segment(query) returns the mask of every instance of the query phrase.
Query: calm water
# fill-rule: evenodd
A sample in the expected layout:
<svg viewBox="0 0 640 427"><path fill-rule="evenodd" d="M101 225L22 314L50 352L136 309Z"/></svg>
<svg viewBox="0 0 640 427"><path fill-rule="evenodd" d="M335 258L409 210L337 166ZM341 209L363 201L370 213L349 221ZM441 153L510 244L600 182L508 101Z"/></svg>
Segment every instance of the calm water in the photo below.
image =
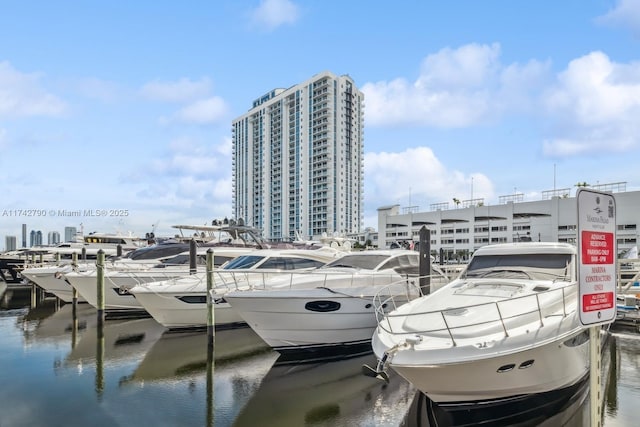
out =
<svg viewBox="0 0 640 427"><path fill-rule="evenodd" d="M208 363L205 333L168 333L152 319L107 320L102 339L98 339L96 311L85 304L78 305L74 323L71 305L58 306L49 298L30 309L30 297L7 291L0 306L0 427L23 426L124 426L143 425L168 426L429 426L428 404L409 383L392 374L389 385L361 375L361 365L376 363L372 355L324 363L285 364L248 328L217 332L213 363ZM605 390L604 426L636 426L640 412L640 334L615 331L605 353ZM581 391L561 408L539 410L526 425L589 426L588 393Z"/></svg>

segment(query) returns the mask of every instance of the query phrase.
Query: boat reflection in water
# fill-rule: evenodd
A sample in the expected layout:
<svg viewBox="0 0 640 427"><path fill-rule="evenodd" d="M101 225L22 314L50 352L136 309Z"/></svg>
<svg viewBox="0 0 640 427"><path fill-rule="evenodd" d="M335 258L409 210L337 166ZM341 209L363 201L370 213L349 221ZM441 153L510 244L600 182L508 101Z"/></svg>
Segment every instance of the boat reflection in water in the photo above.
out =
<svg viewBox="0 0 640 427"><path fill-rule="evenodd" d="M98 358L102 358L105 363L116 364L128 360L135 360L141 358L162 335L166 329L150 318L122 320L108 320L103 327L103 339L101 339L97 326L83 334L66 358L64 363L66 367L75 367L81 371L84 363L93 363Z"/></svg>
<svg viewBox="0 0 640 427"><path fill-rule="evenodd" d="M88 330L95 329L97 322L97 317L96 310L88 304L77 304L75 311L75 318L72 304L65 304L56 309L55 301L51 299L47 299L34 308L30 309L24 319L23 328L26 343L65 341L71 337L72 341L72 347L74 347L77 339ZM42 307L49 307L49 311L43 312L41 317L36 314L42 311Z"/></svg>
<svg viewBox="0 0 640 427"><path fill-rule="evenodd" d="M255 392L234 422L233 426L276 426L281 427L311 425L354 425L398 426L411 402L415 390L408 382L396 375L392 375L388 384L363 375L361 366L376 359L373 353L346 359L308 363L276 362L263 379L259 389Z"/></svg>
<svg viewBox="0 0 640 427"><path fill-rule="evenodd" d="M207 368L208 356L207 348L208 338L206 331L180 332L173 332L167 331L153 344L133 373L121 382L144 382L170 380L174 380L188 375L204 373ZM256 355L263 355L267 352L271 353L270 349L249 326L240 328L216 331L213 355L217 377L219 372L217 368L224 366L225 362L236 362L240 359Z"/></svg>
<svg viewBox="0 0 640 427"><path fill-rule="evenodd" d="M206 425L232 425L239 412L260 386L262 380L272 366L278 356L250 327L216 330L213 351L209 352L207 332L201 331L185 332L165 332L148 351L132 374L121 378L119 384L125 391L128 387L143 388L153 388L159 386L168 386L186 396L194 396L204 376L206 382L204 400L206 408Z"/></svg>

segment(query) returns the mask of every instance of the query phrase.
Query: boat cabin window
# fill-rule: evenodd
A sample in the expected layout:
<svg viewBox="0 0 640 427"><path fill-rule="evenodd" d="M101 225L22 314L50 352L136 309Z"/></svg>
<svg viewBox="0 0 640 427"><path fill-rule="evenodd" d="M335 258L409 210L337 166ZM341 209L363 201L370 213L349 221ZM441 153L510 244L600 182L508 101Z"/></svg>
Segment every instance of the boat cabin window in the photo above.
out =
<svg viewBox="0 0 640 427"><path fill-rule="evenodd" d="M89 235L90 236L85 236L84 241L86 243L112 244L116 245L119 244L123 245L128 243L127 241L120 237L97 236Z"/></svg>
<svg viewBox="0 0 640 427"><path fill-rule="evenodd" d="M291 269L300 269L317 268L321 267L325 265L325 263L317 260L302 258L291 258L290 261Z"/></svg>
<svg viewBox="0 0 640 427"><path fill-rule="evenodd" d="M554 279L567 280L572 280L571 274L572 258L572 254L534 254L496 255L474 256L467 267L463 277L480 277L488 273L486 271L525 271L531 279L545 279L550 280Z"/></svg>
<svg viewBox="0 0 640 427"><path fill-rule="evenodd" d="M167 266L178 265L186 265L190 263L190 255L182 253L178 255L161 261L160 268ZM219 267L234 257L216 256L212 258L214 262L214 267ZM196 255L196 265L206 265L206 255Z"/></svg>
<svg viewBox="0 0 640 427"><path fill-rule="evenodd" d="M302 258L282 257L271 257L258 267L258 269L273 269L292 270L308 268L315 268L325 265L322 262L311 259Z"/></svg>

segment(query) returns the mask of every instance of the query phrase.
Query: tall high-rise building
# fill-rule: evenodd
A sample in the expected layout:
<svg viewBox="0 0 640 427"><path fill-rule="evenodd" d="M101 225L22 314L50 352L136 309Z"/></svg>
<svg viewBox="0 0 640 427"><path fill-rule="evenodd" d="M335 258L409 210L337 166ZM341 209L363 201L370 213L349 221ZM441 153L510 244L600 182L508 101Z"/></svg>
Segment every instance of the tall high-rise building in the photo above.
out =
<svg viewBox="0 0 640 427"><path fill-rule="evenodd" d="M66 226L64 229L65 238L64 242L71 242L75 241L76 235L77 232L76 227Z"/></svg>
<svg viewBox="0 0 640 427"><path fill-rule="evenodd" d="M22 248L26 248L27 246L27 226L26 224L22 224Z"/></svg>
<svg viewBox="0 0 640 427"><path fill-rule="evenodd" d="M55 245L59 243L60 243L60 233L56 231L52 231L48 233L48 236L47 241L48 245Z"/></svg>
<svg viewBox="0 0 640 427"><path fill-rule="evenodd" d="M276 239L295 237L297 232L304 237L318 237L325 233L358 233L363 223L363 155L364 97L350 76L337 76L329 72L322 72L304 82L286 89L274 89L254 101L250 111L232 121L233 155L233 213L236 218L243 218L246 223L262 229L265 237Z"/></svg>
<svg viewBox="0 0 640 427"><path fill-rule="evenodd" d="M36 246L41 246L43 242L42 235L42 231L38 230L32 230L30 233L30 245L31 247Z"/></svg>
<svg viewBox="0 0 640 427"><path fill-rule="evenodd" d="M12 251L17 249L17 240L16 236L5 236L5 251Z"/></svg>

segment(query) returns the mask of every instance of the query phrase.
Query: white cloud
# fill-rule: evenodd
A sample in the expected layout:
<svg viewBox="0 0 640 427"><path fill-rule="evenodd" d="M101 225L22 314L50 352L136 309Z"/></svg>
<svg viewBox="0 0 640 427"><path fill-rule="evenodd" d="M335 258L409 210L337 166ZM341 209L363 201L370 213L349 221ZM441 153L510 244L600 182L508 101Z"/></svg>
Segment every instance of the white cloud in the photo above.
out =
<svg viewBox="0 0 640 427"><path fill-rule="evenodd" d="M182 122L198 124L211 124L219 122L226 118L228 111L228 107L224 100L220 97L217 96L197 101L181 109L174 115L175 119Z"/></svg>
<svg viewBox="0 0 640 427"><path fill-rule="evenodd" d="M159 171L172 174L177 173L183 173L192 176L204 175L211 174L219 164L219 163L215 157L197 157L192 155L178 154L173 157L167 162L158 164Z"/></svg>
<svg viewBox="0 0 640 427"><path fill-rule="evenodd" d="M183 78L177 81L171 82L154 81L146 84L141 88L140 93L148 99L156 101L184 103L208 96L212 87L211 80L205 77L198 81L194 81L187 78Z"/></svg>
<svg viewBox="0 0 640 427"><path fill-rule="evenodd" d="M619 0L615 7L604 15L596 18L596 22L600 24L615 27L621 27L630 30L636 37L640 37L640 1L636 0Z"/></svg>
<svg viewBox="0 0 640 427"><path fill-rule="evenodd" d="M365 198L368 210L392 203L419 205L422 210L428 209L427 204L445 202L451 202L454 197L463 200L470 199L473 190L473 198L484 198L488 200L493 197L493 186L485 175L478 173L471 175L466 175L461 172L447 169L437 158L432 150L426 147L418 147L395 153L382 152L365 154L365 173L368 178L365 190Z"/></svg>
<svg viewBox="0 0 640 427"><path fill-rule="evenodd" d="M548 72L548 64L532 61L524 65L513 64L505 68L499 61L500 48L498 44L487 45L469 44L456 49L445 48L434 54L427 56L422 63L419 77L412 83L401 77L387 82L366 83L362 87L366 102L367 124L375 126L388 125L417 125L450 128L466 127L494 120L506 111L512 112L524 110L529 107L529 103L521 103L528 93L539 86L539 82L545 79Z"/></svg>
<svg viewBox="0 0 640 427"><path fill-rule="evenodd" d="M232 154L233 149L233 145L232 138L230 137L225 137L223 143L219 145L216 147L216 151L222 155L230 159Z"/></svg>
<svg viewBox="0 0 640 427"><path fill-rule="evenodd" d="M218 96L210 96L212 85L210 79L204 77L198 81L183 78L173 82L164 82L156 81L145 84L139 92L148 100L185 104L180 109L169 116L160 117L159 122L164 125L177 122L203 125L217 123L226 119L229 109L224 99Z"/></svg>
<svg viewBox="0 0 640 427"><path fill-rule="evenodd" d="M63 101L54 95L41 88L40 83L42 75L38 73L32 73L30 74L22 73L13 68L8 61L0 62L0 117L50 116L60 116L66 111L67 107Z"/></svg>
<svg viewBox="0 0 640 427"><path fill-rule="evenodd" d="M416 83L416 88L428 90L432 88L439 91L445 89L459 90L463 88L483 88L494 80L500 68L499 60L500 52L500 45L495 43L490 46L474 44L464 45L457 49L446 48L442 49L436 54L427 56L421 64L420 75Z"/></svg>
<svg viewBox="0 0 640 427"><path fill-rule="evenodd" d="M158 175L157 179L162 179L162 175L170 175L172 180L177 176L189 176L208 177L219 176L221 171L226 172L231 170L227 167L230 163L230 155L225 156L220 153L225 150L226 140L221 144L212 146L209 142L205 145L188 138L178 138L170 141L168 157L152 159L153 170L152 172Z"/></svg>
<svg viewBox="0 0 640 427"><path fill-rule="evenodd" d="M552 133L544 142L544 152L549 155L564 156L601 151L623 151L640 145L640 123L637 119L640 115L640 63L620 64L613 62L603 52L593 52L570 62L566 69L558 75L556 83L546 91L541 101L552 127Z"/></svg>
<svg viewBox="0 0 640 427"><path fill-rule="evenodd" d="M613 62L603 52L593 52L570 62L565 69L554 76L551 72L551 63L532 60L525 64L502 65L499 61L500 45L483 45L471 44L455 49L444 49L426 57L422 64L420 75L413 84L402 78L386 82L368 83L362 87L366 99L367 126L400 126L413 125L443 128L469 127L490 124L518 114L538 126L542 135L542 151L546 156L559 157L603 151L625 151L640 146L640 67L638 62L622 64Z"/></svg>
<svg viewBox="0 0 640 427"><path fill-rule="evenodd" d="M295 23L299 17L299 7L289 0L261 0L260 5L252 12L252 22L256 25L267 29L268 30L272 30L282 25Z"/></svg>

